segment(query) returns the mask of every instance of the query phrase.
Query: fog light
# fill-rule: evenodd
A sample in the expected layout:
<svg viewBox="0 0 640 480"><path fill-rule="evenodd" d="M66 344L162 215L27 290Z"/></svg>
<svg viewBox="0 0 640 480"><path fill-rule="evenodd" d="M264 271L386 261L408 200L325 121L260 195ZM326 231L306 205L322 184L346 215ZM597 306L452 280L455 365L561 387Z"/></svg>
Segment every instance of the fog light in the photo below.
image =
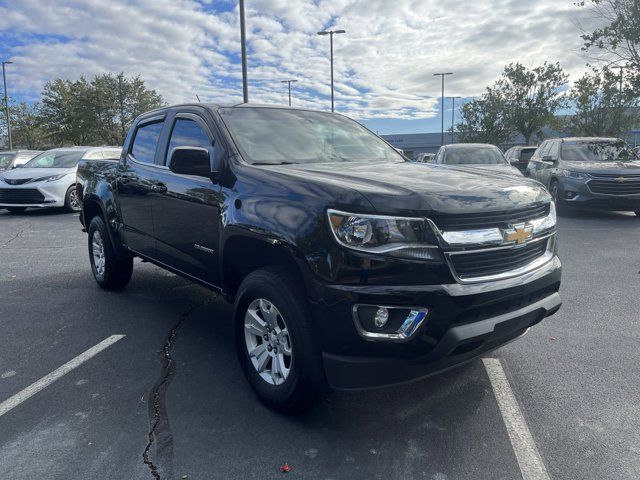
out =
<svg viewBox="0 0 640 480"><path fill-rule="evenodd" d="M576 192L570 191L565 191L565 198L571 199L576 196Z"/></svg>
<svg viewBox="0 0 640 480"><path fill-rule="evenodd" d="M389 313L387 309L383 307L377 310L374 319L374 323L377 328L382 328L387 324L389 317Z"/></svg>

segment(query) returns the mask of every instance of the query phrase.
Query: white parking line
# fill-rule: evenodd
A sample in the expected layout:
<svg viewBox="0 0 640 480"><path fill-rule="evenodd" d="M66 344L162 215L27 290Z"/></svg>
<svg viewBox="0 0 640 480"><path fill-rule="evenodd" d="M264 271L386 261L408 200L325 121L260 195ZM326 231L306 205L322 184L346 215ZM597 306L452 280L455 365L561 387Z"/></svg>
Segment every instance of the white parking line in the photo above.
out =
<svg viewBox="0 0 640 480"><path fill-rule="evenodd" d="M112 335L101 342L82 353L60 367L24 389L0 404L0 417L57 380L82 364L105 349L122 339L126 335Z"/></svg>
<svg viewBox="0 0 640 480"><path fill-rule="evenodd" d="M512 445L517 460L524 480L550 480L547 471L519 406L503 369L499 359L493 358L482 358L483 362L488 375Z"/></svg>

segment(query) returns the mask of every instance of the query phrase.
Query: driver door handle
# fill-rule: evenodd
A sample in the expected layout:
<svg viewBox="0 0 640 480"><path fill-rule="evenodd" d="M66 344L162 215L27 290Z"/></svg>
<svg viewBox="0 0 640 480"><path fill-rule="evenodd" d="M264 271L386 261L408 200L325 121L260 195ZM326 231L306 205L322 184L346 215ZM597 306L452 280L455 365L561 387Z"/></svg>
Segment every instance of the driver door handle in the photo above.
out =
<svg viewBox="0 0 640 480"><path fill-rule="evenodd" d="M151 186L151 190L155 193L166 193L168 190L166 184L159 182L155 183Z"/></svg>

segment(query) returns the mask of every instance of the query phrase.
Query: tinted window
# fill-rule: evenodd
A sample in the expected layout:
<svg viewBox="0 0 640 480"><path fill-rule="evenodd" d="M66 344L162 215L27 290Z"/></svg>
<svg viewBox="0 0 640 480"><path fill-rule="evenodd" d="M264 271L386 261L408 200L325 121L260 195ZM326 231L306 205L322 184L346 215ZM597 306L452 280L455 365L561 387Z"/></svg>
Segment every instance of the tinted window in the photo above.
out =
<svg viewBox="0 0 640 480"><path fill-rule="evenodd" d="M630 147L623 140L602 140L598 141L567 141L562 143L562 159L569 161L577 161L600 162L627 160L636 160L636 156Z"/></svg>
<svg viewBox="0 0 640 480"><path fill-rule="evenodd" d="M155 122L157 123L146 124L138 127L133 144L131 148L131 154L137 161L150 164L154 163L156 149L159 137L163 126L163 122Z"/></svg>
<svg viewBox="0 0 640 480"><path fill-rule="evenodd" d="M559 142L557 141L552 141L554 142L550 142L550 147L547 154L545 155L551 156L554 160L558 158L559 152Z"/></svg>
<svg viewBox="0 0 640 480"><path fill-rule="evenodd" d="M447 148L443 163L450 165L477 164L506 164L506 161L502 153L497 147L485 146L481 146L475 147Z"/></svg>
<svg viewBox="0 0 640 480"><path fill-rule="evenodd" d="M86 152L85 150L75 150L69 151L61 150L49 151L36 156L24 165L24 168L71 168L76 166L78 162Z"/></svg>
<svg viewBox="0 0 640 480"><path fill-rule="evenodd" d="M184 146L208 148L211 146L211 142L208 135L207 135L196 121L188 119L178 118L175 122L171 136L171 139L167 151L167 164L172 151L176 147Z"/></svg>
<svg viewBox="0 0 640 480"><path fill-rule="evenodd" d="M5 168L9 167L10 164L13 159L15 154L13 153L6 154L0 153L0 168Z"/></svg>
<svg viewBox="0 0 640 480"><path fill-rule="evenodd" d="M384 141L356 122L340 115L318 112L269 108L244 108L228 108L220 110L225 123L229 130L245 161L255 164L309 163L330 162L404 162L405 158Z"/></svg>

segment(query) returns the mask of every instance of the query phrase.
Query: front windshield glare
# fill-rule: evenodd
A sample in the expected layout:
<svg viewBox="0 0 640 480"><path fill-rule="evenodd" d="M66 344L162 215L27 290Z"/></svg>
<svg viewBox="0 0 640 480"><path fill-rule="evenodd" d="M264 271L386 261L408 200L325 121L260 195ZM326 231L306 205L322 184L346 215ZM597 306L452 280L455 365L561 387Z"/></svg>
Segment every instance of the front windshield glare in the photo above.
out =
<svg viewBox="0 0 640 480"><path fill-rule="evenodd" d="M638 160L632 149L623 140L611 141L604 140L602 141L569 141L563 142L561 149L561 159L568 161L602 162Z"/></svg>
<svg viewBox="0 0 640 480"><path fill-rule="evenodd" d="M503 165L508 164L499 149L481 147L479 148L451 148L447 149L444 161L445 164L456 165L463 165L467 164L474 165Z"/></svg>
<svg viewBox="0 0 640 480"><path fill-rule="evenodd" d="M1 154L0 152L0 168L8 168L14 156L14 154L13 153L9 154Z"/></svg>
<svg viewBox="0 0 640 480"><path fill-rule="evenodd" d="M85 152L83 151L49 151L36 156L24 165L24 168L71 168L76 166L78 162L83 156Z"/></svg>
<svg viewBox="0 0 640 480"><path fill-rule="evenodd" d="M318 112L272 108L259 108L244 107L222 109L221 114L244 160L252 164L275 164L337 162L404 162L403 157L384 141L356 122L340 115Z"/></svg>

